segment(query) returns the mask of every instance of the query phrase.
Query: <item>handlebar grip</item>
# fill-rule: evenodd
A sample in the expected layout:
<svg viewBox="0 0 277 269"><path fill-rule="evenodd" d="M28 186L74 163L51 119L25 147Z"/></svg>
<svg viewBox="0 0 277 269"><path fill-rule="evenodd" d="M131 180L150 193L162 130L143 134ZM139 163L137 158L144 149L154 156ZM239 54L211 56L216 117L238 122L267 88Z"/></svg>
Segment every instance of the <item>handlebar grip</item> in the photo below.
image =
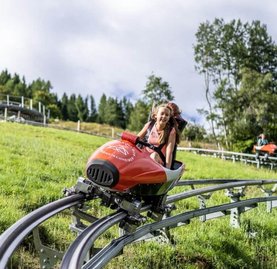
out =
<svg viewBox="0 0 277 269"><path fill-rule="evenodd" d="M124 131L126 132L122 132L121 137L122 140L125 140L130 142L135 145L140 144L144 146L148 147L153 150L157 152L158 152L158 148L155 146L149 143L142 140L137 136L128 132Z"/></svg>
<svg viewBox="0 0 277 269"><path fill-rule="evenodd" d="M121 139L124 140L131 142L131 143L136 145L138 142L139 137L135 135L128 132L123 132L121 135Z"/></svg>

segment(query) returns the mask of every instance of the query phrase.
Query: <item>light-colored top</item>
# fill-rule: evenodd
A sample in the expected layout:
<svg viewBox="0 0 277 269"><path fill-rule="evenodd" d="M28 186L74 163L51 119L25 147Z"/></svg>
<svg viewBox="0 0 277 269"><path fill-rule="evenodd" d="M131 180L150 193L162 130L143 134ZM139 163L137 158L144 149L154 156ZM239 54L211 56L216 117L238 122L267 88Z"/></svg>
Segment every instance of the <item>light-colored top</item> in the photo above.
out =
<svg viewBox="0 0 277 269"><path fill-rule="evenodd" d="M166 167L169 168L171 167L172 158L172 154L175 146L176 136L176 131L173 127L170 132L169 136L167 140L167 144L164 145L161 150L164 155L166 159ZM150 132L147 142L154 145L154 146L158 146L160 145L159 140L159 132L157 128L155 123ZM138 135L140 138L144 138L147 132L147 130L151 122L147 122L141 131ZM154 159L159 163L163 165L163 163L161 159L158 155L157 153L153 158ZM152 156L152 152L154 155L154 151L149 148L145 148Z"/></svg>
<svg viewBox="0 0 277 269"><path fill-rule="evenodd" d="M149 143L155 145L155 146L159 146L160 145L159 140L159 132L157 130L156 125L155 123L149 135L148 140ZM176 134L176 132L174 128L172 128L170 132L169 136L171 136L175 138ZM164 155L166 154L166 152L167 144L165 144L161 150ZM170 139L167 139L167 143L169 140ZM150 123L148 123L148 128ZM153 152L150 148L151 152Z"/></svg>

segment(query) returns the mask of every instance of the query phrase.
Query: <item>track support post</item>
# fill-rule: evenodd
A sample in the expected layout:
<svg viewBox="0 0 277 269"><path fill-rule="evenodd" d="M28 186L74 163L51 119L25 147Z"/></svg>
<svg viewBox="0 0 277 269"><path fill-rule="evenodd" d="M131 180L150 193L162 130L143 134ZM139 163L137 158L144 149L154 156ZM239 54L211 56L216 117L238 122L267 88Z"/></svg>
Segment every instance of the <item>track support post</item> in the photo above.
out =
<svg viewBox="0 0 277 269"><path fill-rule="evenodd" d="M64 254L64 253L50 248L42 244L39 234L39 231L37 226L33 231L33 234L35 249L38 251L40 259L40 265L42 269L51 269L55 266L57 262L61 260Z"/></svg>
<svg viewBox="0 0 277 269"><path fill-rule="evenodd" d="M262 191L265 195L266 197L270 197L275 193L277 188L277 184L276 183L272 189L267 189L263 186L261 185L260 187ZM276 201L268 201L266 202L267 208L267 213L271 213L274 206L275 208Z"/></svg>
<svg viewBox="0 0 277 269"><path fill-rule="evenodd" d="M244 194L245 186L241 187L228 189L226 195L231 198L231 202L236 202L240 201L240 198L244 196ZM240 215L241 211L240 208L234 208L230 210L230 223L231 227L235 228L239 228L240 226Z"/></svg>
<svg viewBox="0 0 277 269"><path fill-rule="evenodd" d="M199 208L201 209L205 209L206 207L206 201L211 197L211 193L206 193L208 194L202 194L197 196L199 201ZM207 216L205 215L203 215L199 217L200 221L205 222L207 220Z"/></svg>

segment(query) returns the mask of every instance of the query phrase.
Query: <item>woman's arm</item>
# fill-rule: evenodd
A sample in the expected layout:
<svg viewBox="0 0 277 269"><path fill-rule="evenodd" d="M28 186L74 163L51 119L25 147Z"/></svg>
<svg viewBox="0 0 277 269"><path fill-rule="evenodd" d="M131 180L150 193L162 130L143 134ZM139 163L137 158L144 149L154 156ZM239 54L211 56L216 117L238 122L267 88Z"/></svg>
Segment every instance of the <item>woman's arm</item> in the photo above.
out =
<svg viewBox="0 0 277 269"><path fill-rule="evenodd" d="M166 155L165 153L166 157L165 155L166 161L166 168L170 169L172 164L173 151L175 146L176 138L176 132L174 128L173 128L170 133L166 149Z"/></svg>
<svg viewBox="0 0 277 269"><path fill-rule="evenodd" d="M143 128L137 135L139 137L142 139L143 139L147 132L147 130L149 126L150 122L149 122L145 124Z"/></svg>

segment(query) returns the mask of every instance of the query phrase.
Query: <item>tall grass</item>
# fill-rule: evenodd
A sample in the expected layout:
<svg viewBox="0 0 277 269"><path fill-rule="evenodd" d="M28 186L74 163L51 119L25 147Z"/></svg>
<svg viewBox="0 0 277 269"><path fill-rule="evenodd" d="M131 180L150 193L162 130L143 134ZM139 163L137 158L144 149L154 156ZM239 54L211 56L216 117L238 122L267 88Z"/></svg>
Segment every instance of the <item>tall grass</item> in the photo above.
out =
<svg viewBox="0 0 277 269"><path fill-rule="evenodd" d="M40 127L27 126L14 123L0 123L0 233L26 214L39 207L63 196L62 189L74 185L78 177L83 175L86 162L92 152L107 141L108 139L85 134ZM106 268L274 268L277 264L276 258L277 232L276 222L277 216L276 208L271 214L266 213L264 204L242 215L242 228L234 229L229 226L229 218L225 217L202 223L198 219L192 220L191 224L171 230L176 242L175 246L149 242L134 244L125 248L124 254L113 260ZM183 176L183 180L189 179L212 178L263 179L276 178L276 172L265 169L257 169L252 166L226 161L209 157L202 157L188 152L177 152L177 157L186 164L186 170ZM42 236L46 243L60 250L64 250L75 237L68 228L70 221L70 212L67 211L47 221L40 229ZM38 268L38 260L34 258L32 240L27 238L20 249L11 261L10 268ZM182 212L199 208L197 197L181 201L177 205L177 211ZM213 194L208 202L209 206L229 201L223 191ZM109 211L93 201L91 210L98 214L105 215ZM104 240L110 241L117 231L112 231ZM190 187L174 188L171 192L184 191ZM251 187L249 192L261 192Z"/></svg>

